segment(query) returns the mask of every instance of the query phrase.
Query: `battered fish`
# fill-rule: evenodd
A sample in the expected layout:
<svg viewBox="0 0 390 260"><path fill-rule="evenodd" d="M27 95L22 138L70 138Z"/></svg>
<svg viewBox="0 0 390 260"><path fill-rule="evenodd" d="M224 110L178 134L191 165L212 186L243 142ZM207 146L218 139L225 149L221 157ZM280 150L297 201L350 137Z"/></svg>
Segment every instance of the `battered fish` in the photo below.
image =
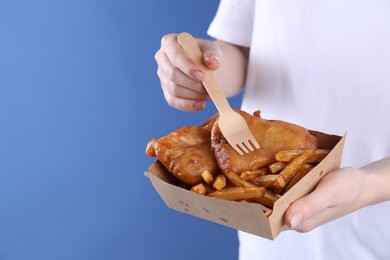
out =
<svg viewBox="0 0 390 260"><path fill-rule="evenodd" d="M240 155L231 147L223 136L216 121L212 129L211 143L218 164L223 173L232 171L238 173L249 170L256 170L269 165L274 162L274 157L275 153L282 150L301 149L313 149L317 148L317 139L306 129L297 125L281 121L271 121L260 118L260 111L256 111L253 116L240 110L235 110L243 116L256 139L260 145L260 148L248 154Z"/></svg>
<svg viewBox="0 0 390 260"><path fill-rule="evenodd" d="M195 185L202 182L201 172L202 173L207 170L214 176L219 171L218 166L211 148L211 127L215 121L213 121L204 127L196 126L187 126L172 132L169 134L159 139L153 139L147 144L146 153L148 156L157 157L162 164L176 177L184 183L190 185Z"/></svg>

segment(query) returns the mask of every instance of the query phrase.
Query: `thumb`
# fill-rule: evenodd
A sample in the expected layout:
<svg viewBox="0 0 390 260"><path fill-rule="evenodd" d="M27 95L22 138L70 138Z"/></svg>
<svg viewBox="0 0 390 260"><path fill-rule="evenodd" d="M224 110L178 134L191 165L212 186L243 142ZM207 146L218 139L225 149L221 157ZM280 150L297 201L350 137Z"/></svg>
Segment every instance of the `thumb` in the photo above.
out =
<svg viewBox="0 0 390 260"><path fill-rule="evenodd" d="M285 214L284 218L286 225L290 228L300 232L306 232L310 231L323 224L329 221L331 217L332 213L329 209L329 198L319 191L315 190L308 195L297 200L290 205Z"/></svg>
<svg viewBox="0 0 390 260"><path fill-rule="evenodd" d="M199 46L203 54L203 61L206 66L207 67L212 70L218 69L223 55L221 48L214 42L206 40L200 40L199 42Z"/></svg>

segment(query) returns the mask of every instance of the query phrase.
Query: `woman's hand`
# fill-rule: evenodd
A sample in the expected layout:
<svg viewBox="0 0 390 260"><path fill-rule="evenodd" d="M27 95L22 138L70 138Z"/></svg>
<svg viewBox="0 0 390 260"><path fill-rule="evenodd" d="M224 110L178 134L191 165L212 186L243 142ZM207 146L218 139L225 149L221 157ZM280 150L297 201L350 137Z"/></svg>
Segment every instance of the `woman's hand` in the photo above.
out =
<svg viewBox="0 0 390 260"><path fill-rule="evenodd" d="M299 199L290 205L284 216L285 223L290 228L300 232L307 232L334 219L341 217L366 206L379 203L390 200L390 157L386 157L382 159L371 163L361 168L341 168L330 173L323 178L312 193Z"/></svg>
<svg viewBox="0 0 390 260"><path fill-rule="evenodd" d="M352 168L341 168L326 175L321 181L313 192L306 196L299 199L290 205L285 214L284 219L288 227L300 232L307 232L330 221L348 214L364 206L367 202L365 197L367 194L367 188L370 189L366 184L366 174L362 169Z"/></svg>
<svg viewBox="0 0 390 260"><path fill-rule="evenodd" d="M169 34L162 37L160 49L155 53L155 59L158 65L157 75L159 76L164 96L169 105L175 108L186 111L198 111L205 109L205 101L210 99L205 89L202 84L204 77L204 72L201 67L190 59L183 50L177 41L177 34ZM203 53L203 60L205 65L210 69L214 70L219 68L222 52L220 48L212 41L197 39L200 48Z"/></svg>

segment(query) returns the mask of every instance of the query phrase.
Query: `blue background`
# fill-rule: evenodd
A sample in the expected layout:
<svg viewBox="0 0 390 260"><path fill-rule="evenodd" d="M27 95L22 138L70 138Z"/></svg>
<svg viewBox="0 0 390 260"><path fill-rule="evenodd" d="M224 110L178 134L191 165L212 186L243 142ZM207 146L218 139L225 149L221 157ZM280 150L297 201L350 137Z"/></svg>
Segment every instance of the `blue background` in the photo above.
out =
<svg viewBox="0 0 390 260"><path fill-rule="evenodd" d="M145 156L146 143L153 137L160 137L179 127L201 123L217 111L210 102L205 112L191 113L178 111L168 106L163 97L156 71L154 56L160 45L160 36L172 32L188 31L198 37L207 37L206 30L218 6L218 1L147 0L143 1L73 0L60 1L50 0L23 1L13 0L0 0L0 260L145 259L237 259L238 242L235 230L168 209L143 174L154 160ZM240 96L231 100L233 107L240 107Z"/></svg>

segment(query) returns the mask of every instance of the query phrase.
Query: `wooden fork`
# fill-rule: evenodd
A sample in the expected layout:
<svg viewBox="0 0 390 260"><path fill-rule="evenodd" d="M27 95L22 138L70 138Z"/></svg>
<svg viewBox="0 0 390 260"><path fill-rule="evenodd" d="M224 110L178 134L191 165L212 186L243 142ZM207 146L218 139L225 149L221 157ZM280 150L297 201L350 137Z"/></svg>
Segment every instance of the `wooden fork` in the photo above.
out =
<svg viewBox="0 0 390 260"><path fill-rule="evenodd" d="M254 137L245 120L241 115L233 110L230 106L227 99L215 78L212 71L204 65L203 60L202 53L196 41L189 33L183 32L178 35L178 42L186 53L192 60L201 65L205 74L204 82L202 82L208 93L218 110L220 115L218 123L221 132L228 142L240 155L251 152L260 147L258 143Z"/></svg>

